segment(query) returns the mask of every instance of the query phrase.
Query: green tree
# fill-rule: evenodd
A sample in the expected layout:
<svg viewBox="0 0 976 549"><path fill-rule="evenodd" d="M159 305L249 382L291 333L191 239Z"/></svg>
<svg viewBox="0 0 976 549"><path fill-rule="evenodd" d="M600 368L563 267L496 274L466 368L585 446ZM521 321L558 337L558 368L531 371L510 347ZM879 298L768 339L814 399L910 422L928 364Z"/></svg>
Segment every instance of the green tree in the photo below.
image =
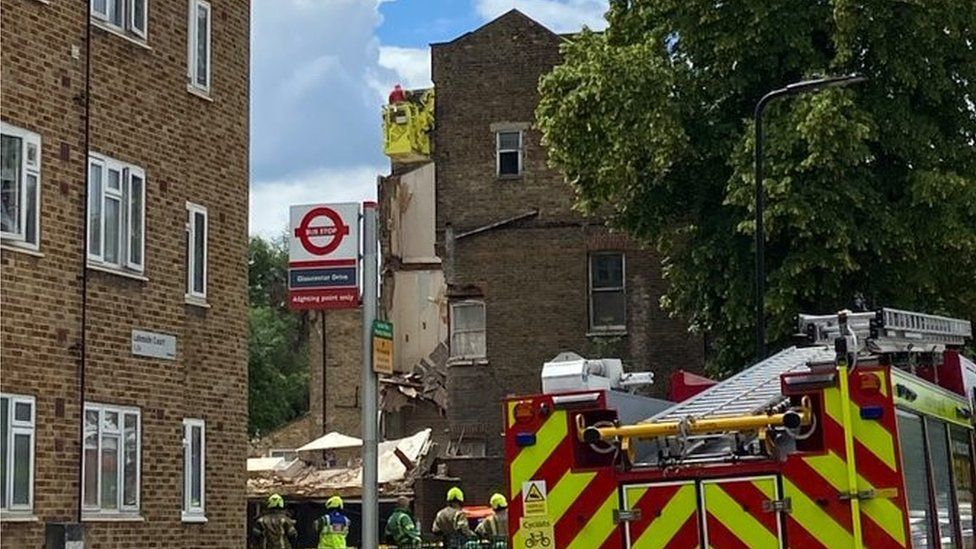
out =
<svg viewBox="0 0 976 549"><path fill-rule="evenodd" d="M576 192L578 207L584 212L609 213L610 224L661 250L669 288L662 305L714 339L713 372L724 373L743 367L753 353L754 176L752 111L763 93L817 75L862 73L870 80L854 87L777 100L766 112L767 295L764 303L772 346L786 343L796 312L827 312L862 303L869 307L887 305L975 318L976 308L976 2L952 0L815 0L809 1L611 0L606 33L583 32L563 46L565 61L542 79L537 117L553 166L563 171Z"/></svg>
<svg viewBox="0 0 976 549"><path fill-rule="evenodd" d="M287 240L283 238L271 242L252 236L249 248L249 325L250 329L249 352L249 430L252 435L264 434L307 411L308 399L308 367L305 316L287 309Z"/></svg>

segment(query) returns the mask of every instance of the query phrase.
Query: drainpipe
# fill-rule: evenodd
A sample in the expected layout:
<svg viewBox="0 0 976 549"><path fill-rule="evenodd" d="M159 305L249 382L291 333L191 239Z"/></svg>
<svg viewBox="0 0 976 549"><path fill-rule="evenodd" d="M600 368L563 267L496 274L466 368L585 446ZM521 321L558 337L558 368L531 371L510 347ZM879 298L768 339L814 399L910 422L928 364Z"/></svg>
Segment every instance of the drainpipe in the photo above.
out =
<svg viewBox="0 0 976 549"><path fill-rule="evenodd" d="M81 309L78 378L79 418L78 422L79 440L78 464L77 521L80 525L82 519L84 502L83 469L85 429L85 409L87 350L87 303L88 293L87 246L89 235L90 172L88 168L88 156L90 149L91 87L91 56L92 52L91 41L92 36L91 25L92 10L90 2L86 2L85 32L84 135L83 165L85 188L82 220L84 225L81 247Z"/></svg>

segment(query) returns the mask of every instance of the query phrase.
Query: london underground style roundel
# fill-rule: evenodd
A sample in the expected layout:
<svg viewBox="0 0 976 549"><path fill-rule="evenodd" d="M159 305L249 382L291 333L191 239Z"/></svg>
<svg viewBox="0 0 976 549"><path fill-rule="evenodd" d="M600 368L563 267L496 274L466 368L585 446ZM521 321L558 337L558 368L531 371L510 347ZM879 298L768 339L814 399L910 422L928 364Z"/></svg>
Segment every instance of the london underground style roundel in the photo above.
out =
<svg viewBox="0 0 976 549"><path fill-rule="evenodd" d="M357 260L359 252L359 215L360 205L356 203L340 203L338 204L316 204L292 206L290 212L290 234L289 259L290 263L329 260Z"/></svg>
<svg viewBox="0 0 976 549"><path fill-rule="evenodd" d="M344 238L349 235L350 231L349 225L345 224L339 213L327 206L320 206L305 214L295 232L295 236L309 253L316 255L325 256L336 250L341 244Z"/></svg>

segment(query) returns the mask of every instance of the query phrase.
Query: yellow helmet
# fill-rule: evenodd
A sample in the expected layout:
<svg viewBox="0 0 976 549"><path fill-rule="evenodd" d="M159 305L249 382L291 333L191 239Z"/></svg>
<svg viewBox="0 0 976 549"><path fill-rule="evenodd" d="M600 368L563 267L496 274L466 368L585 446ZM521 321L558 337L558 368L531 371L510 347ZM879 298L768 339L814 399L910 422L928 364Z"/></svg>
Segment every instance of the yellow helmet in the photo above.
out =
<svg viewBox="0 0 976 549"><path fill-rule="evenodd" d="M268 508L284 508L284 501L281 495L275 493L268 496L267 504Z"/></svg>
<svg viewBox="0 0 976 549"><path fill-rule="evenodd" d="M447 502L456 501L460 503L464 501L464 495L460 488L455 486L450 488L447 493Z"/></svg>
<svg viewBox="0 0 976 549"><path fill-rule="evenodd" d="M326 503L326 509L342 509L344 505L342 498L338 496L333 496L328 499Z"/></svg>
<svg viewBox="0 0 976 549"><path fill-rule="evenodd" d="M504 509L508 506L506 498L500 493L494 493L490 498L490 506L494 509Z"/></svg>

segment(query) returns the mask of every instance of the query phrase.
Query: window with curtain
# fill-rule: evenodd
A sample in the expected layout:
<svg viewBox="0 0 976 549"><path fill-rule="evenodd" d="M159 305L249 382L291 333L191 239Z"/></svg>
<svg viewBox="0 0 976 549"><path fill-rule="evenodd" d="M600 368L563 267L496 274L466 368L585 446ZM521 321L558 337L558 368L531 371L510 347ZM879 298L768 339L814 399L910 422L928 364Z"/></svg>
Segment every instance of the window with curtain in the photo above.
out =
<svg viewBox="0 0 976 549"><path fill-rule="evenodd" d="M88 513L122 514L139 512L141 431L140 410L133 408L91 403L86 403L83 462L83 497L84 509Z"/></svg>

